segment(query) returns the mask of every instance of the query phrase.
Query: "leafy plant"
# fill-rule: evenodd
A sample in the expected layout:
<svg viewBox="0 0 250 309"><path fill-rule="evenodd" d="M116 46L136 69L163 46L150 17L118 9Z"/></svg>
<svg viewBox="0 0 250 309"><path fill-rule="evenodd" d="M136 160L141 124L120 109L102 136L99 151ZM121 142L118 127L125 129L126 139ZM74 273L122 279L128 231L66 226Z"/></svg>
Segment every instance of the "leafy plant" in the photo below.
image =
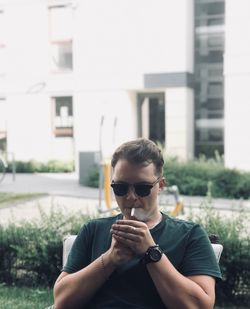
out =
<svg viewBox="0 0 250 309"><path fill-rule="evenodd" d="M223 279L217 286L217 303L220 305L244 305L250 308L250 267L249 260L250 244L249 227L248 223L250 218L250 214L241 208L239 212L227 213L224 216L213 208L213 201L209 191L207 197L200 207L200 211L195 213L191 212L188 219L196 222L202 225L208 234L215 234L219 235L220 242L224 247L220 262Z"/></svg>
<svg viewBox="0 0 250 309"><path fill-rule="evenodd" d="M61 210L54 210L52 206L52 211L48 214L40 210L41 216L39 220L25 221L20 224L11 223L7 226L0 226L0 275L1 281L9 284L19 284L29 286L29 285L36 286L40 285L51 286L59 274L62 263L62 240L65 235L70 234L76 234L79 230L81 225L89 219L89 217L80 213L66 214Z"/></svg>
<svg viewBox="0 0 250 309"><path fill-rule="evenodd" d="M99 185L99 180L100 170L99 166L95 164L91 169L88 176L87 182L87 186L92 187L93 187L97 188Z"/></svg>
<svg viewBox="0 0 250 309"><path fill-rule="evenodd" d="M181 194L188 195L195 195L206 196L207 185L210 181L212 184L212 193L214 197L235 198L241 198L248 199L250 196L250 173L244 173L234 169L229 169L225 168L220 164L213 161L199 161L197 160L184 163L177 160L168 160L164 166L164 175L167 181L167 185L177 185Z"/></svg>
<svg viewBox="0 0 250 309"><path fill-rule="evenodd" d="M74 163L73 161L69 161L51 160L47 162L41 162L33 160L29 160L31 161L16 161L14 167L12 162L8 164L7 172L12 172L14 168L17 173L24 173L45 172L55 172L53 173L60 172L70 172L74 171Z"/></svg>

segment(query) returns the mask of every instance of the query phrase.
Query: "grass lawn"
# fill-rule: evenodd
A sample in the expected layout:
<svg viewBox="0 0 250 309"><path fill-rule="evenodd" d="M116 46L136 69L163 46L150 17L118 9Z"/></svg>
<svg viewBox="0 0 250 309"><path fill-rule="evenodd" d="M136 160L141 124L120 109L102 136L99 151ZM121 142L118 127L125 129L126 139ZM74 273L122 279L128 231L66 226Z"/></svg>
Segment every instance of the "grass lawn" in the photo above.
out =
<svg viewBox="0 0 250 309"><path fill-rule="evenodd" d="M11 287L1 286L0 284L0 308L3 309L43 309L53 304L53 300L52 289L36 288L31 288Z"/></svg>
<svg viewBox="0 0 250 309"><path fill-rule="evenodd" d="M249 307L234 306L222 307L218 307L216 305L214 309L249 309Z"/></svg>
<svg viewBox="0 0 250 309"><path fill-rule="evenodd" d="M45 196L47 195L44 193L14 193L0 192L0 208L2 208L15 204L22 202L26 202L27 201Z"/></svg>
<svg viewBox="0 0 250 309"><path fill-rule="evenodd" d="M17 287L8 287L0 284L0 308L3 309L44 309L49 306L53 305L53 293L52 289L39 288ZM217 307L216 305L215 309L249 309L246 307L229 307Z"/></svg>

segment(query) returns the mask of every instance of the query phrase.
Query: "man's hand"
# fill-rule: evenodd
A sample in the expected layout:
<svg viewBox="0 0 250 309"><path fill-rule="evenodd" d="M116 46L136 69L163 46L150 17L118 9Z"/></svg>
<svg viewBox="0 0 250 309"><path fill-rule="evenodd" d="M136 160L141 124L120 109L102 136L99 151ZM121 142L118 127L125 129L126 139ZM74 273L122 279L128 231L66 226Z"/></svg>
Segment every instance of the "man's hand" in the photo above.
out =
<svg viewBox="0 0 250 309"><path fill-rule="evenodd" d="M145 253L149 247L155 245L155 243L150 233L148 226L143 222L132 220L119 220L114 224L112 226L111 232L114 239L120 244L129 248L137 255Z"/></svg>
<svg viewBox="0 0 250 309"><path fill-rule="evenodd" d="M124 264L130 260L135 256L135 254L130 248L126 246L122 243L117 241L113 236L111 246L107 253L109 255L112 262L115 266L118 266Z"/></svg>

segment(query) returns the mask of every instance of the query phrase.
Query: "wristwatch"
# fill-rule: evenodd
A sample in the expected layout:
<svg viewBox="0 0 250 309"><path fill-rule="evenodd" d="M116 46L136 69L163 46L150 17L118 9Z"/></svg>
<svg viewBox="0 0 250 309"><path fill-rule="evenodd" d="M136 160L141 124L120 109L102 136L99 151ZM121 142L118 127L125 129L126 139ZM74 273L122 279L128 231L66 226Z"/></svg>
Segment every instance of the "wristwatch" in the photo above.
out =
<svg viewBox="0 0 250 309"><path fill-rule="evenodd" d="M163 254L162 250L160 249L159 245L153 245L155 246L150 246L145 253L142 260L143 262L143 264L153 263L158 262L161 258Z"/></svg>

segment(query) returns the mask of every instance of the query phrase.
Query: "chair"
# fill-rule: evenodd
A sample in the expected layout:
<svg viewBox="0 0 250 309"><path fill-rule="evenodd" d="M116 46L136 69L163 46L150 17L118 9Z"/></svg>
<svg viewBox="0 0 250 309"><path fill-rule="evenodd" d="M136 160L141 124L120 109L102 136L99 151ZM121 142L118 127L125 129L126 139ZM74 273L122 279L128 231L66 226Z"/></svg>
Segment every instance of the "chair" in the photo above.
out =
<svg viewBox="0 0 250 309"><path fill-rule="evenodd" d="M67 235L69 236L65 236L63 240L63 253L62 262L63 266L66 264L69 253L73 244L75 240L77 235Z"/></svg>
<svg viewBox="0 0 250 309"><path fill-rule="evenodd" d="M77 235L67 235L69 236L65 236L63 240L63 252L62 263L64 266L67 261L68 256L72 246L75 240ZM210 241L216 257L218 264L220 259L223 250L223 246L217 242L219 241L219 240L217 235L212 234L212 235L209 236ZM56 309L53 305L51 306L44 309Z"/></svg>
<svg viewBox="0 0 250 309"><path fill-rule="evenodd" d="M223 246L219 243L219 239L218 235L212 234L208 236L210 237L209 238L213 249L218 263L219 263L220 258L223 250Z"/></svg>

